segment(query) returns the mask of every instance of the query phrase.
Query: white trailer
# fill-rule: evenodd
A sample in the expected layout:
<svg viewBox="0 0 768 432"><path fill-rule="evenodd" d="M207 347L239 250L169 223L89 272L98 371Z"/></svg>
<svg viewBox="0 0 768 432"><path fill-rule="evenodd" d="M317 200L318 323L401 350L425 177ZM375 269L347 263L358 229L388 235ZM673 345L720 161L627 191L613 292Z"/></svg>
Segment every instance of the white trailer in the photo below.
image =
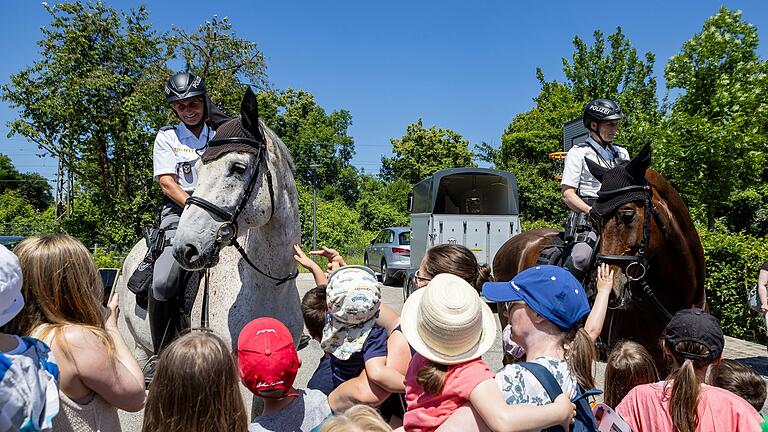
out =
<svg viewBox="0 0 768 432"><path fill-rule="evenodd" d="M518 189L515 175L511 172L482 168L453 168L439 171L415 185L409 197L408 209L411 214L411 268L407 271L403 286L404 299L413 291L413 276L428 248L440 244L451 243L464 245L474 253L479 263L491 265L498 249L511 237L520 232Z"/></svg>

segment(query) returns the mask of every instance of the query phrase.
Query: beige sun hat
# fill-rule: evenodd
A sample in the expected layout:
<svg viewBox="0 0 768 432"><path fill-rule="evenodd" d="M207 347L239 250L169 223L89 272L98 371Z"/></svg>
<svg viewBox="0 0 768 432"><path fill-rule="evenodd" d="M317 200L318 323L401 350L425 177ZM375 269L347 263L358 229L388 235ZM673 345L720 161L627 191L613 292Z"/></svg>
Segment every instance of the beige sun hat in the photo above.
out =
<svg viewBox="0 0 768 432"><path fill-rule="evenodd" d="M499 331L491 310L481 299L473 287L460 277L445 273L434 277L427 286L416 291L408 298L403 306L401 317L401 329L411 347L424 357L433 362L446 365L458 364L478 358L491 348Z"/></svg>

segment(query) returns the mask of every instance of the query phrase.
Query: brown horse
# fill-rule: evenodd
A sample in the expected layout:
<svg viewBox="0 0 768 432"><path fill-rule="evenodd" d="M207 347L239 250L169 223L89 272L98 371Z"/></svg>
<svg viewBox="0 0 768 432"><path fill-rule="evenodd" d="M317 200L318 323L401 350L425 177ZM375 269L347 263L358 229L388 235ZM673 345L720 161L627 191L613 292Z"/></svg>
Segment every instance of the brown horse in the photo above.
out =
<svg viewBox="0 0 768 432"><path fill-rule="evenodd" d="M679 194L662 175L650 168L650 149L647 145L634 160L609 170L590 163L590 170L602 183L598 199L593 208L593 219L599 221L600 240L596 262L607 262L615 272L613 290L601 339L609 347L621 339L632 339L642 344L651 352L657 363L661 366L661 353L658 341L671 315L681 309L705 306L704 282L705 274L704 255L700 240L687 208ZM558 232L550 229L536 229L513 237L504 244L494 258L493 267L496 280L509 281L520 271L535 264L541 251ZM506 319L501 313L502 326L506 325Z"/></svg>

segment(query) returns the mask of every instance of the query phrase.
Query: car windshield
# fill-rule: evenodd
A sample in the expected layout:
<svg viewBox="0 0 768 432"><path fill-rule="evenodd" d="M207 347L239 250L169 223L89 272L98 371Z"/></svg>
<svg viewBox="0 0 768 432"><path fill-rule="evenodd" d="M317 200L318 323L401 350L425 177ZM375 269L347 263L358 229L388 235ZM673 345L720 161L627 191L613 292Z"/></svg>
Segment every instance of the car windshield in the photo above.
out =
<svg viewBox="0 0 768 432"><path fill-rule="evenodd" d="M399 239L399 244L402 245L410 245L411 236L411 232L410 231L400 232L398 239Z"/></svg>

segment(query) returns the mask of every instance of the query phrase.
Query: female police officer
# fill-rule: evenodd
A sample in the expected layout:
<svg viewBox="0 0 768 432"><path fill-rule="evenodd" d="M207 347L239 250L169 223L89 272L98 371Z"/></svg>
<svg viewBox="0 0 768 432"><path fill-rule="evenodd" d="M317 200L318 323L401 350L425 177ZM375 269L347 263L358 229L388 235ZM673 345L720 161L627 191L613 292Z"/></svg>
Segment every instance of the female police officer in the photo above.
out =
<svg viewBox="0 0 768 432"><path fill-rule="evenodd" d="M164 90L168 103L181 122L174 126L165 126L158 131L153 150L153 177L161 186L164 196L160 217L160 227L165 233L165 244L169 246L173 237L186 200L194 190L197 184L200 155L214 133L205 123L208 113L205 84L202 78L187 72L181 72L169 77ZM188 325L183 317L183 303L185 288L190 282L196 283L197 279L194 274L183 269L172 256L172 248L166 246L155 261L152 289L149 299L149 320L154 353L158 354L164 346L168 345L181 330ZM154 356L145 367L145 377L150 379L154 372Z"/></svg>
<svg viewBox="0 0 768 432"><path fill-rule="evenodd" d="M619 121L625 117L617 102L607 99L596 99L588 103L583 109L583 122L589 133L585 141L574 145L568 152L565 161L561 184L563 200L572 211L566 226L566 238L572 238L574 243L571 253L564 266L570 270L578 280L582 281L588 269L597 237L587 216L596 198L601 185L588 169L585 159L589 159L602 166L611 168L620 160L629 160L628 150L613 144Z"/></svg>

